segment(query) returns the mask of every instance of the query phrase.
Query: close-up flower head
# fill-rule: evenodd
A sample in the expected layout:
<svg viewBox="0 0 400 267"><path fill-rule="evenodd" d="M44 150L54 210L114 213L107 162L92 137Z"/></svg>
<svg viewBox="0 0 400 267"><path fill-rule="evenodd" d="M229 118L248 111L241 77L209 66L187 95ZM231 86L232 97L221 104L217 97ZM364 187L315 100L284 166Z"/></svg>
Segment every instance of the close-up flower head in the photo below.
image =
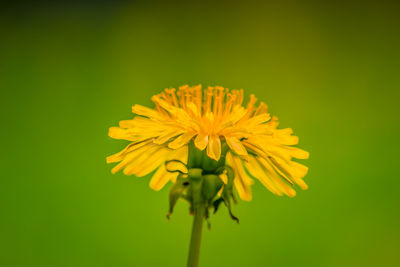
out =
<svg viewBox="0 0 400 267"><path fill-rule="evenodd" d="M292 159L305 159L309 156L308 152L292 146L298 144L298 137L292 135L292 128L278 129L278 119L268 113L268 106L263 102L257 103L255 96L251 95L247 104L244 103L244 90L231 90L218 86L202 89L201 85L191 87L186 85L176 90L172 88L152 97L155 107L150 108L135 104L131 109L136 115L133 119L119 121L119 127L110 127L109 136L115 139L129 140L131 143L121 151L107 158L107 163L118 163L112 170L113 174L123 169L124 174L141 177L154 172L149 185L155 190L160 190L169 180L173 183L169 195L169 210L167 216L168 220L178 200L182 198L190 203L190 212L194 217L188 261L188 267L198 266L202 224L204 219L208 219L210 208L216 213L221 203L225 204L232 219L239 222L238 218L232 213L231 201L237 203L235 190L242 200L248 201L252 199L251 186L256 178L269 190L279 196L286 195L293 198L296 194L295 185L303 189L308 188L303 179L309 169Z"/></svg>
<svg viewBox="0 0 400 267"><path fill-rule="evenodd" d="M108 163L119 162L112 170L113 174L123 169L124 174L140 177L155 171L150 182L150 187L158 191L169 181L175 183L179 172L169 172L165 163L172 160L179 161L186 165L188 160L188 152L191 144L197 149L204 152L208 158L216 162L222 161L233 169L234 175L234 186L241 199L249 201L252 197L251 187L254 178L258 180L269 190L276 195L286 195L292 197L296 195L294 184L298 185L302 189L307 189L307 185L303 180L308 168L292 159L305 159L309 156L308 152L292 146L298 144L298 137L293 135L292 128L278 129L278 119L268 113L268 106L263 102L257 103L257 98L251 94L248 103L244 103L244 90L230 90L219 86L202 89L201 85L191 87L186 85L177 89L166 89L161 93L152 97L155 107L150 108L135 104L131 109L136 115L133 119L119 121L119 127L110 127L109 136L115 139L121 139L131 141L129 145L120 152L107 158ZM222 174L220 179L226 183L226 176Z"/></svg>

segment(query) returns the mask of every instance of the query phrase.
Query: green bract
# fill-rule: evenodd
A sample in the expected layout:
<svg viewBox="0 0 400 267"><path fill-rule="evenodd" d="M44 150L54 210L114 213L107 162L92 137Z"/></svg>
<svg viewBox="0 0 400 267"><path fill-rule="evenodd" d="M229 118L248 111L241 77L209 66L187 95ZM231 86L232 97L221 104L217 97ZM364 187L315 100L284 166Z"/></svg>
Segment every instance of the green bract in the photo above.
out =
<svg viewBox="0 0 400 267"><path fill-rule="evenodd" d="M179 199L181 198L189 202L190 206L190 212L192 215L199 206L205 206L204 218L208 219L210 209L214 208L214 213L217 211L221 203L224 203L228 209L232 219L238 222L239 220L231 213L231 200L236 201L233 192L233 185L234 173L232 168L225 163L225 156L229 149L226 143L222 143L221 148L221 157L218 162L208 157L206 151L202 151L196 148L192 141L189 145L188 162L187 166L183 162L177 161L166 161L166 167L169 172L178 172L180 173L175 184L172 187L169 193L169 204L170 206L167 218L172 214L174 207ZM219 175L226 175L227 179L226 183L223 182ZM222 188L222 193L218 194L221 190Z"/></svg>

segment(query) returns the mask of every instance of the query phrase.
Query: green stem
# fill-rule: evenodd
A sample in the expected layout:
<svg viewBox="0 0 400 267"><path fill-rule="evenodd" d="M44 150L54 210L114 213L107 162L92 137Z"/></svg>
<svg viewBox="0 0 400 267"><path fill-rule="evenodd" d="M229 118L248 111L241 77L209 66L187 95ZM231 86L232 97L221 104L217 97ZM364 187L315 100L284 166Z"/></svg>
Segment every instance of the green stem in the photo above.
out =
<svg viewBox="0 0 400 267"><path fill-rule="evenodd" d="M187 267L198 267L199 263L199 259L201 240L204 216L205 216L205 205L203 204L199 204L197 208L194 211L194 217L192 229L192 234L190 244L189 255L187 265Z"/></svg>

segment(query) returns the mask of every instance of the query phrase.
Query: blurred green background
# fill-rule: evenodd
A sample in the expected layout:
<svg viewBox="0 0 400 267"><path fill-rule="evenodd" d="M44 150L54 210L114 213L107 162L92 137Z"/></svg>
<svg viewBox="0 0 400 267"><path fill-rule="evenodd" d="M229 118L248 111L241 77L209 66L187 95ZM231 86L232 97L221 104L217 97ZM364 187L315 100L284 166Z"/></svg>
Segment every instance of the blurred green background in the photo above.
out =
<svg viewBox="0 0 400 267"><path fill-rule="evenodd" d="M264 3L247 1L219 2L104 2L62 3L2 6L0 20L1 155L0 206L0 266L185 266L191 225L186 202L180 202L170 222L166 221L168 187L157 193L148 188L149 177L139 178L110 174L111 166L105 163L105 157L122 149L128 143L107 137L108 127L117 125L119 120L132 118L131 106L136 103L151 105L150 97L167 87L176 87L186 84L220 85L230 88L244 88L247 94L253 93L270 106L271 113L279 117L282 127L292 127L300 139L300 146L311 153L310 159L303 162L311 168L306 179L309 191L299 191L295 199L274 196L259 183L255 182L252 202L240 202L233 211L242 220L239 225L231 221L225 209L211 218L212 230L204 232L200 264L206 266L399 266L400 234L399 162L400 66L399 9L397 4L383 1L367 2L278 1Z"/></svg>

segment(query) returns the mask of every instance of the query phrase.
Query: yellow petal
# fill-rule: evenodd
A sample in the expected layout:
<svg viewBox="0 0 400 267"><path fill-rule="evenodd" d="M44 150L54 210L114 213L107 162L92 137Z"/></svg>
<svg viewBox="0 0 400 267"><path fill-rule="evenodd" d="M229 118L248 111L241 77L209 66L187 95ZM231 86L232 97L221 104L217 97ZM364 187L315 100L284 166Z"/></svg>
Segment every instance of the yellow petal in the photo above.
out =
<svg viewBox="0 0 400 267"><path fill-rule="evenodd" d="M133 151L151 142L151 140L146 140L144 141L131 143L121 151L117 153L107 157L106 160L107 163L119 162L119 161L123 160L124 156L129 152Z"/></svg>
<svg viewBox="0 0 400 267"><path fill-rule="evenodd" d="M265 159L258 157L256 159L263 168L263 169L266 173L274 182L279 189L284 193L290 197L294 197L296 194L295 190L288 184L282 180L282 178L277 174L273 168Z"/></svg>
<svg viewBox="0 0 400 267"><path fill-rule="evenodd" d="M249 119L245 121L245 124L249 124L253 126L261 124L266 122L270 120L271 118L270 114L266 113L264 113L259 115L258 115Z"/></svg>
<svg viewBox="0 0 400 267"><path fill-rule="evenodd" d="M291 172L292 170L293 175L297 177L302 178L306 175L308 171L308 167L305 166L297 162L293 161L289 164L292 166Z"/></svg>
<svg viewBox="0 0 400 267"><path fill-rule="evenodd" d="M237 191L241 199L246 201L250 201L252 198L252 194L251 190L250 185L252 182L251 178L246 174L240 161L240 159L236 160L237 157L233 156L232 154L228 152L226 156L226 158L227 164L231 166L234 170L235 177L234 178L234 184Z"/></svg>
<svg viewBox="0 0 400 267"><path fill-rule="evenodd" d="M196 133L190 132L189 133L185 133L178 137L173 141L168 144L168 147L172 149L177 149L188 143L192 138L195 134Z"/></svg>
<svg viewBox="0 0 400 267"><path fill-rule="evenodd" d="M136 120L131 119L133 120L123 120L119 121L119 126L122 128L132 128L136 126L138 124L134 121Z"/></svg>
<svg viewBox="0 0 400 267"><path fill-rule="evenodd" d="M187 164L188 156L188 146L184 146L180 148L172 151L168 154L167 159L168 160L177 160L181 161L185 164Z"/></svg>
<svg viewBox="0 0 400 267"><path fill-rule="evenodd" d="M309 157L309 152L306 151L302 149L296 147L292 147L286 146L284 148L290 151L291 155L295 158L300 159L308 159Z"/></svg>
<svg viewBox="0 0 400 267"><path fill-rule="evenodd" d="M132 112L136 114L154 119L161 120L163 120L163 117L156 111L152 109L145 107L141 105L137 105L137 104L132 107Z"/></svg>
<svg viewBox="0 0 400 267"><path fill-rule="evenodd" d="M247 161L244 162L246 168L252 176L256 178L269 190L273 193L277 195L282 196L282 192L277 188L275 184L261 168L258 163L254 156L249 156L247 160Z"/></svg>
<svg viewBox="0 0 400 267"><path fill-rule="evenodd" d="M219 136L213 135L214 136L210 136L209 142L207 148L207 155L211 158L217 161L220 159L221 151L221 144Z"/></svg>
<svg viewBox="0 0 400 267"><path fill-rule="evenodd" d="M285 167L281 164L279 164L275 158L271 156L268 156L266 159L267 161L280 176L293 186L294 184L292 180L293 180L293 178L292 176Z"/></svg>
<svg viewBox="0 0 400 267"><path fill-rule="evenodd" d="M224 184L227 184L228 182L228 178L226 174L224 173L223 173L219 175L220 179L222 180Z"/></svg>
<svg viewBox="0 0 400 267"><path fill-rule="evenodd" d="M248 154L247 151L239 140L238 138L234 137L229 137L225 136L226 141L228 145L236 154L241 155L246 155Z"/></svg>
<svg viewBox="0 0 400 267"><path fill-rule="evenodd" d="M298 144L299 140L300 139L296 136L277 136L277 140L278 139L280 144L287 145L294 145Z"/></svg>
<svg viewBox="0 0 400 267"><path fill-rule="evenodd" d="M278 158L275 159L280 163L281 167L282 166L288 171L291 176L291 178L296 184L300 186L300 188L304 190L308 189L308 185L304 182L302 178L307 174L308 168L308 167L293 161L289 162L289 164L285 162Z"/></svg>
<svg viewBox="0 0 400 267"><path fill-rule="evenodd" d="M188 104L187 102L187 108L196 116L200 116L200 115L199 111L197 107L193 102L189 102Z"/></svg>
<svg viewBox="0 0 400 267"><path fill-rule="evenodd" d="M301 179L297 178L294 178L294 180L299 187L303 190L307 190L308 189L308 185Z"/></svg>
<svg viewBox="0 0 400 267"><path fill-rule="evenodd" d="M227 117L227 120L233 124L234 124L243 118L243 117L247 112L248 111L241 106L235 106L232 113ZM223 124L228 123L225 120Z"/></svg>
<svg viewBox="0 0 400 267"><path fill-rule="evenodd" d="M160 166L164 164L166 159L167 154L169 153L169 149L160 149L148 157L150 158L151 156L151 160L147 160L139 164L135 164L135 165L131 171L134 175L138 177L142 177L150 173Z"/></svg>
<svg viewBox="0 0 400 267"><path fill-rule="evenodd" d="M172 173L168 173L166 170L164 165L161 165L155 173L150 181L150 183L149 185L153 190L158 191L163 188L168 181L176 179L176 176L179 174Z"/></svg>
<svg viewBox="0 0 400 267"><path fill-rule="evenodd" d="M269 146L265 146L264 150L269 154L281 159L287 162L290 162L292 159L291 153L286 150L281 148L280 146L275 145L271 145Z"/></svg>
<svg viewBox="0 0 400 267"><path fill-rule="evenodd" d="M146 145L138 149L128 153L127 154L121 162L114 167L111 171L114 174L122 169L128 164L134 160L141 154L145 154L152 149L152 146L150 145Z"/></svg>
<svg viewBox="0 0 400 267"><path fill-rule="evenodd" d="M182 131L180 130L173 129L169 131L164 133L164 134L157 137L153 142L156 144L163 144L172 138L182 133Z"/></svg>
<svg viewBox="0 0 400 267"><path fill-rule="evenodd" d="M134 138L127 129L123 129L119 127L110 127L108 133L109 137L116 139L122 139L132 141L136 141L134 140L138 138Z"/></svg>
<svg viewBox="0 0 400 267"><path fill-rule="evenodd" d="M164 109L170 113L171 115L176 116L176 113L179 112L180 109L174 106L163 100L158 96L153 96L152 99L153 102L158 104Z"/></svg>
<svg viewBox="0 0 400 267"><path fill-rule="evenodd" d="M240 198L245 201L251 201L252 199L252 194L250 189L245 187L240 179L235 177L234 184L236 189L238 193Z"/></svg>
<svg viewBox="0 0 400 267"><path fill-rule="evenodd" d="M201 133L199 133L196 137L194 142L196 147L200 150L204 150L208 144L208 135Z"/></svg>
<svg viewBox="0 0 400 267"><path fill-rule="evenodd" d="M155 154L159 151L160 147L158 146L151 146L147 151L139 154L126 165L123 172L124 172L125 175L130 175L134 174L134 172L138 170L142 165L147 164L150 159L151 159L153 154Z"/></svg>
<svg viewBox="0 0 400 267"><path fill-rule="evenodd" d="M296 136L293 136L291 135L293 132L291 128L287 128L285 129L280 129L276 130L275 135L276 139L278 140L280 144L287 145L294 145L298 144L299 140L300 139Z"/></svg>

